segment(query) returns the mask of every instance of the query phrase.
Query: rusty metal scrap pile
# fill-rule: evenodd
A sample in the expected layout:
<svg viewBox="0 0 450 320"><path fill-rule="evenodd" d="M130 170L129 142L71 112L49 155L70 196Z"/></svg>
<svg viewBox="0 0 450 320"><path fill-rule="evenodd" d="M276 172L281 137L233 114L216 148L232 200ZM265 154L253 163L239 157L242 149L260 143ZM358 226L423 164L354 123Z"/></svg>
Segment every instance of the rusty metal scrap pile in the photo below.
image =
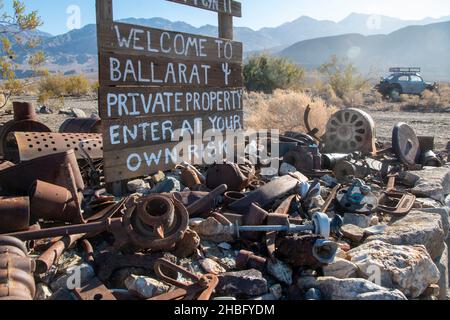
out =
<svg viewBox="0 0 450 320"><path fill-rule="evenodd" d="M261 176L264 160L255 166L249 162L239 165L226 162L207 167L194 167L186 163L179 165L175 170L146 177L128 183L129 194L118 198L106 192L102 168L102 138L98 131L98 119L71 119L62 126L60 133L54 133L37 120L33 107L26 103L14 103L14 119L0 127L0 203L0 299L70 299L93 300L138 299L162 300L257 299L313 299L316 292L303 292L296 285L298 279L306 275L320 276L323 267L333 262L338 255L360 245L366 236L383 233L389 220L407 215L413 209L421 206L402 179L409 170L419 170L424 166L446 166L446 153L434 153L432 138L418 137L407 124L399 124L394 128L392 144L383 145L376 142L375 125L369 115L357 109L338 111L329 121L325 137L316 137L317 129L306 133L288 132L272 143L280 146L282 164L278 173L271 176ZM371 221L361 238L355 237L344 225L347 215Z"/></svg>

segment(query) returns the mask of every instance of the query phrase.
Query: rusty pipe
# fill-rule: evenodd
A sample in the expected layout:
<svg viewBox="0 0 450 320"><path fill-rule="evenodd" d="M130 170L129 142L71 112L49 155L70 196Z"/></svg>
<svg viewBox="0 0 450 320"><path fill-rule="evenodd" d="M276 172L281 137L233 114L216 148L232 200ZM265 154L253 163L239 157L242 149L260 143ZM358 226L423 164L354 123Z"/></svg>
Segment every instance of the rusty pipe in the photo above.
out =
<svg viewBox="0 0 450 320"><path fill-rule="evenodd" d="M30 219L30 202L28 197L0 197L0 233L23 231L29 229Z"/></svg>
<svg viewBox="0 0 450 320"><path fill-rule="evenodd" d="M33 120L33 121L37 120L37 117L36 112L32 104L27 102L13 102L14 121Z"/></svg>
<svg viewBox="0 0 450 320"><path fill-rule="evenodd" d="M225 193L228 189L227 185L223 184L218 187L212 191L206 196L200 199L189 206L188 205L187 209L191 218L199 215L207 213L215 207L217 198Z"/></svg>
<svg viewBox="0 0 450 320"><path fill-rule="evenodd" d="M85 239L83 239L81 243L86 255L86 261L91 264L92 264L95 262L94 257L94 250L89 240Z"/></svg>
<svg viewBox="0 0 450 320"><path fill-rule="evenodd" d="M74 243L81 239L86 234L80 234L76 235L69 235L65 236L61 239L52 244L50 248L49 248L42 254L36 259L36 273L40 274L44 274L49 271L52 266L58 261L64 251L71 247Z"/></svg>

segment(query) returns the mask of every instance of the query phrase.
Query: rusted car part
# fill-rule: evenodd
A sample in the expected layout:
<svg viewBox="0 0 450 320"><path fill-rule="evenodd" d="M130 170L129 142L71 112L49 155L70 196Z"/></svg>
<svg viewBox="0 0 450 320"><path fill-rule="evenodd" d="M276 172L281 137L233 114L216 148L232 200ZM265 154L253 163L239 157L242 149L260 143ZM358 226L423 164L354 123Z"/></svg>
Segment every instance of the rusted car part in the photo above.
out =
<svg viewBox="0 0 450 320"><path fill-rule="evenodd" d="M289 131L284 133L285 134L280 136L280 141L287 142L293 142L297 144L298 145L309 145L316 144L316 142L314 138L309 135L305 133L299 132L293 132Z"/></svg>
<svg viewBox="0 0 450 320"><path fill-rule="evenodd" d="M43 253L35 260L36 266L36 270L35 270L37 274L44 274L48 272L52 266L56 264L64 251L65 251L69 248L84 236L84 234L75 235L65 236L61 239L55 242Z"/></svg>
<svg viewBox="0 0 450 320"><path fill-rule="evenodd" d="M216 208L220 200L219 199L228 189L227 185L223 184L217 187L212 191L204 197L191 204L187 208L190 218L209 213L215 208ZM175 195L175 197L179 198L179 195Z"/></svg>
<svg viewBox="0 0 450 320"><path fill-rule="evenodd" d="M267 220L269 213L254 203L252 203L248 212L243 215L242 222L243 225L251 226L260 225L264 225ZM263 234L259 232L242 232L241 235L244 238L254 241L261 241Z"/></svg>
<svg viewBox="0 0 450 320"><path fill-rule="evenodd" d="M179 167L187 169L194 171L197 175L197 176L200 180L202 184L204 184L206 180L205 176L196 168L192 165L189 163L185 161L183 161L180 165L176 166Z"/></svg>
<svg viewBox="0 0 450 320"><path fill-rule="evenodd" d="M405 123L397 123L394 128L392 138L392 144L394 152L402 163L408 166L412 166L419 162L421 153L419 141L415 132L410 126Z"/></svg>
<svg viewBox="0 0 450 320"><path fill-rule="evenodd" d="M155 264L155 272L162 281L180 288L165 294L149 299L154 301L179 300L194 300L205 301L210 300L212 294L218 284L219 281L217 276L212 274L207 274L201 277L198 276L171 262L164 259L159 259ZM181 274L183 278L190 280L192 284L183 283L167 275L163 270L164 269Z"/></svg>
<svg viewBox="0 0 450 320"><path fill-rule="evenodd" d="M246 195L245 194L240 192L235 192L232 191L224 193L224 197L223 204L225 207L243 198L245 198Z"/></svg>
<svg viewBox="0 0 450 320"><path fill-rule="evenodd" d="M188 227L188 214L186 208L178 201L174 201L175 210L173 223L166 229L164 229L164 238L161 238L154 228L142 221L136 209L135 199L130 198L130 203L125 205L124 214L123 218L110 218L102 221L83 224L58 227L35 231L29 231L12 233L8 234L24 241L66 236L66 235L87 234L91 235L106 232L113 234L114 238L114 249L119 250L130 245L135 248L151 250L171 250L181 238ZM147 202L152 202L152 199L147 199Z"/></svg>
<svg viewBox="0 0 450 320"><path fill-rule="evenodd" d="M359 214L369 214L373 212L377 209L378 205L378 200L376 196L372 193L370 186L366 185L361 179L355 179L350 187L347 187L340 190L337 195L337 199L341 210L344 212L351 212Z"/></svg>
<svg viewBox="0 0 450 320"><path fill-rule="evenodd" d="M163 257L163 253L141 254L121 254L110 252L102 252L96 256L94 263L97 275L101 281L107 281L113 274L117 270L125 268L139 268L151 271L153 271L155 262L159 259Z"/></svg>
<svg viewBox="0 0 450 320"><path fill-rule="evenodd" d="M300 236L296 236L278 237L276 245L276 257L281 260L295 267L305 267L315 269L322 267L334 261L338 247L337 243L325 240L319 236L315 235L304 235Z"/></svg>
<svg viewBox="0 0 450 320"><path fill-rule="evenodd" d="M284 176L278 179L273 180L260 188L250 193L244 198L240 200L235 202L229 206L229 209L237 213L245 214L249 210L253 203L258 203L260 207L264 208L265 207L274 201L288 194L301 182L307 182L309 179L302 174L298 172Z"/></svg>
<svg viewBox="0 0 450 320"><path fill-rule="evenodd" d="M206 177L206 184L209 189L214 189L223 184L227 185L229 191L234 191L239 192L246 188L255 175L255 170L252 164L246 164L240 165L232 163L225 163L223 164L217 164L210 167L207 172Z"/></svg>
<svg viewBox="0 0 450 320"><path fill-rule="evenodd" d="M30 205L28 197L0 197L0 233L14 232L28 230L30 223Z"/></svg>
<svg viewBox="0 0 450 320"><path fill-rule="evenodd" d="M75 288L73 291L75 295L79 300L88 301L113 301L117 300L110 290L101 282L98 278L94 277L85 285L81 288Z"/></svg>
<svg viewBox="0 0 450 320"><path fill-rule="evenodd" d="M333 170L335 177L340 181L345 181L350 179L357 178L362 179L368 176L371 172L370 168L363 162L359 161L353 161L355 160L348 161L344 160L337 163Z"/></svg>
<svg viewBox="0 0 450 320"><path fill-rule="evenodd" d="M59 129L59 133L98 133L98 134L102 133L101 128L101 119L95 118L69 118L63 122Z"/></svg>
<svg viewBox="0 0 450 320"><path fill-rule="evenodd" d="M181 174L181 181L183 185L191 189L199 185L201 185L201 181L198 175L195 171L188 167L189 168L183 168Z"/></svg>
<svg viewBox="0 0 450 320"><path fill-rule="evenodd" d="M284 232L292 234L301 233L310 233L322 236L322 237L327 238L329 237L331 231L330 226L331 222L327 215L323 213L316 213L313 217L312 221L309 221L302 225L296 225L292 224L284 225L247 225L243 226L237 225L228 225L228 231L233 235L240 239L240 232L268 232L273 231L280 232Z"/></svg>
<svg viewBox="0 0 450 320"><path fill-rule="evenodd" d="M347 161L351 160L353 155L352 154L336 153L332 153L330 154L323 154L322 157L322 165L323 169L332 170L334 170L336 166L339 162L347 160Z"/></svg>
<svg viewBox="0 0 450 320"><path fill-rule="evenodd" d="M256 255L252 252L244 250L241 250L238 254L236 258L236 269L240 270L244 270L255 269L264 272L266 267L267 259Z"/></svg>
<svg viewBox="0 0 450 320"><path fill-rule="evenodd" d="M64 187L71 191L78 192L83 191L85 187L78 165L75 155L73 150L61 153L42 157L31 161L27 161L11 167L8 167L0 171L0 194L7 196L14 196L19 195L23 196L28 195L29 190L33 183L38 180ZM77 190L71 190L75 188Z"/></svg>
<svg viewBox="0 0 450 320"><path fill-rule="evenodd" d="M399 192L395 190L395 186L396 176L390 176L389 178L388 185L386 189L382 194L379 199L379 203L378 208L381 212L395 216L403 216L408 214L412 209L416 200L416 196L409 193L403 192ZM395 198L398 202L394 205L392 204ZM391 203L391 206L386 204Z"/></svg>
<svg viewBox="0 0 450 320"><path fill-rule="evenodd" d="M76 192L76 186L74 185L69 189L49 183L38 180L31 185L29 193L32 217L36 219L43 219L47 221L56 221L72 223L84 223L85 221L82 214L81 205L83 198L82 192Z"/></svg>
<svg viewBox="0 0 450 320"><path fill-rule="evenodd" d="M312 110L311 106L309 104L306 108L304 115L304 121L305 127L308 132L308 136L309 135L313 137L319 142L322 140L318 137L319 131L319 129L317 128L312 129L311 125L310 124L310 117Z"/></svg>
<svg viewBox="0 0 450 320"><path fill-rule="evenodd" d="M94 256L94 249L92 245L89 240L85 239L84 238L81 242L82 247L84 251L86 263L87 262L91 264L94 264L95 261Z"/></svg>
<svg viewBox="0 0 450 320"><path fill-rule="evenodd" d="M275 214L285 215L288 216L289 214L294 201L295 199L296 201L299 196L297 195L291 195L282 202L274 211Z"/></svg>
<svg viewBox="0 0 450 320"><path fill-rule="evenodd" d="M283 161L295 167L298 171L307 173L322 169L322 156L317 145L311 145L307 146L299 146L294 148L284 156Z"/></svg>
<svg viewBox="0 0 450 320"><path fill-rule="evenodd" d="M20 157L20 161L28 161L45 156L74 149L77 159L85 159L84 155L80 149L80 141L85 145L84 150L89 156L92 159L103 159L103 143L101 134L63 133L47 133L25 132L16 132L14 135L17 148Z"/></svg>
<svg viewBox="0 0 450 320"><path fill-rule="evenodd" d="M324 140L324 153L351 153L356 151L360 151L365 155L372 154L376 154L375 136L375 125L371 116L365 112L358 109L344 109L346 110L341 110L331 116L326 128L326 132Z"/></svg>
<svg viewBox="0 0 450 320"><path fill-rule="evenodd" d="M0 300L33 300L36 291L34 277L33 278L34 265L33 261L28 256L25 245L19 240L15 238L4 236L0 236Z"/></svg>
<svg viewBox="0 0 450 320"><path fill-rule="evenodd" d="M29 103L13 102L14 120L7 122L0 130L0 156L3 156L5 160L16 162L19 160L19 155L16 148L14 147L15 143L12 134L14 132L52 132L45 124L38 122L35 110L32 104Z"/></svg>
<svg viewBox="0 0 450 320"><path fill-rule="evenodd" d="M419 145L421 150L435 150L435 137L433 136L417 136L417 137L419 141Z"/></svg>
<svg viewBox="0 0 450 320"><path fill-rule="evenodd" d="M424 166L436 167L440 167L443 165L441 161L434 152L435 151L429 150L424 152L423 152L421 156L421 164Z"/></svg>
<svg viewBox="0 0 450 320"><path fill-rule="evenodd" d="M342 186L339 184L334 187L329 195L325 201L321 209L321 212L325 213L328 212L328 211L330 207L336 199L338 191L339 191Z"/></svg>

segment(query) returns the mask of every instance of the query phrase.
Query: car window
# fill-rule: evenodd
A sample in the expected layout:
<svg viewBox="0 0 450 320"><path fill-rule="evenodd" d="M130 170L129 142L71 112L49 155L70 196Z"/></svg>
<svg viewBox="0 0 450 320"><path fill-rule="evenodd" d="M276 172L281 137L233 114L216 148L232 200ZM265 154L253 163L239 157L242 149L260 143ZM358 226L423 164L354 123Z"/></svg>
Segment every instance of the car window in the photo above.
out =
<svg viewBox="0 0 450 320"><path fill-rule="evenodd" d="M411 80L409 81L414 82L422 82L422 78L418 76L411 76Z"/></svg>
<svg viewBox="0 0 450 320"><path fill-rule="evenodd" d="M409 76L400 76L398 79L398 81L409 81Z"/></svg>

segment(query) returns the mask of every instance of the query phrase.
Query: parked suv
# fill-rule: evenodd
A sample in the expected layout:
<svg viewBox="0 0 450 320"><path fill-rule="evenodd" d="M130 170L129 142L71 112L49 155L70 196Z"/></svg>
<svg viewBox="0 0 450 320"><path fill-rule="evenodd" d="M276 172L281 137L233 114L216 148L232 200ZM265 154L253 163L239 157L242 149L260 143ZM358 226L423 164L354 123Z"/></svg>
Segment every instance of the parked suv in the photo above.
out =
<svg viewBox="0 0 450 320"><path fill-rule="evenodd" d="M381 82L375 87L384 97L388 97L394 100L397 100L401 94L405 94L420 95L426 90L432 91L438 88L436 83L433 84L428 82L425 82L420 74L421 70L420 68L413 68L409 67L407 68L390 68L391 75L386 78L382 78Z"/></svg>

